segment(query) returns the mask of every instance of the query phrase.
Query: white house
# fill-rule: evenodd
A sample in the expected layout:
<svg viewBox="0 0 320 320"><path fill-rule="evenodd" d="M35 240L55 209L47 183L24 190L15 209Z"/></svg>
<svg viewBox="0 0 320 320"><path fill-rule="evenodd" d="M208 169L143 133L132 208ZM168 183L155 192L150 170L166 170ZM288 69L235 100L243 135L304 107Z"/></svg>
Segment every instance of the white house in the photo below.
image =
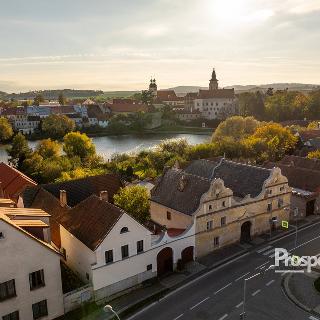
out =
<svg viewBox="0 0 320 320"><path fill-rule="evenodd" d="M92 284L96 300L108 298L140 284L146 280L173 270L178 260L182 258L182 251L188 246L189 260L193 260L194 232L193 227L177 237L171 237L167 232L156 235L138 222L123 210L108 202L106 196L98 197L93 195L72 208L65 216L61 223L60 230L62 251L64 252L68 266L78 273L85 282ZM193 250L190 256L190 246Z"/></svg>
<svg viewBox="0 0 320 320"><path fill-rule="evenodd" d="M0 215L0 251L1 261L0 284L0 319L9 320L54 319L64 314L63 298L60 267L60 254L49 244L39 239L29 232L25 230L26 226L40 230L45 224L43 221L34 219L28 220L15 219L13 216L9 217L5 214L5 208L1 208ZM11 211L15 209L10 208Z"/></svg>

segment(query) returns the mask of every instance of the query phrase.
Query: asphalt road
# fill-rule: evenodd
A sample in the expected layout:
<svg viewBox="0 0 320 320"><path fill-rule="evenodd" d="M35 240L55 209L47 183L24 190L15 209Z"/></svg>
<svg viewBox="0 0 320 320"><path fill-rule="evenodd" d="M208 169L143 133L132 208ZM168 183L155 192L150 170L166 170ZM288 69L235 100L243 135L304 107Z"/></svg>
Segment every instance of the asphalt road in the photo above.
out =
<svg viewBox="0 0 320 320"><path fill-rule="evenodd" d="M294 234L263 246L235 261L226 264L196 279L145 308L129 318L131 320L203 320L207 319L216 320L240 319L243 306L243 296L244 278L249 278L274 264L274 248L285 248L289 250L294 247ZM246 300L246 319L263 320L295 320L316 319L293 304L286 296L282 290L281 283L284 273L277 273L273 269L261 274L247 281ZM315 255L320 253L320 223L299 231L297 247L293 252L298 255Z"/></svg>

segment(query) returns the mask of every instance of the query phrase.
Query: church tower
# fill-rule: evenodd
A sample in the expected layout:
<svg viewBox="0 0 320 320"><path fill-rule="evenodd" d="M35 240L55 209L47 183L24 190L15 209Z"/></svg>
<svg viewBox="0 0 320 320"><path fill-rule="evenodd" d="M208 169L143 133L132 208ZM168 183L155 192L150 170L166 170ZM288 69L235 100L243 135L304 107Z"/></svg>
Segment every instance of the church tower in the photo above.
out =
<svg viewBox="0 0 320 320"><path fill-rule="evenodd" d="M149 86L149 91L154 95L152 96L157 97L157 87L156 80L151 78Z"/></svg>
<svg viewBox="0 0 320 320"><path fill-rule="evenodd" d="M213 69L212 74L212 76L209 83L209 89L210 91L217 90L218 88L218 81L216 77L216 74L215 69Z"/></svg>

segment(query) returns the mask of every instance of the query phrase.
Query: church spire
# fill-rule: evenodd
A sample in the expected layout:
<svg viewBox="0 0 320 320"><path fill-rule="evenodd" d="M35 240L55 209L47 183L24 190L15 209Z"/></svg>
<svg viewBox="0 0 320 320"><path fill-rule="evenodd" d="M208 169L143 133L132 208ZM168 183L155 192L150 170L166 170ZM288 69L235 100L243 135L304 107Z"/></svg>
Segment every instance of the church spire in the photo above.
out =
<svg viewBox="0 0 320 320"><path fill-rule="evenodd" d="M217 79L215 70L213 67L212 76L209 83L209 89L210 91L215 90L219 89L218 88L218 79Z"/></svg>

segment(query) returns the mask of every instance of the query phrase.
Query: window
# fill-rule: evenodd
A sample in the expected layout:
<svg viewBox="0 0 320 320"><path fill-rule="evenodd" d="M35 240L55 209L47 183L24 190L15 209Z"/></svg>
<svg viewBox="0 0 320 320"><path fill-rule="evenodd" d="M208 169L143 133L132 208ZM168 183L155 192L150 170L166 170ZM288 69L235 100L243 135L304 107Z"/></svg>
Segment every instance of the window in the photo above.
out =
<svg viewBox="0 0 320 320"><path fill-rule="evenodd" d="M120 234L121 234L129 232L128 227L123 227L120 232Z"/></svg>
<svg viewBox="0 0 320 320"><path fill-rule="evenodd" d="M210 210L212 210L212 205L209 205L208 208Z"/></svg>
<svg viewBox="0 0 320 320"><path fill-rule="evenodd" d="M222 204L223 207L227 206L226 205L226 201L223 201Z"/></svg>
<svg viewBox="0 0 320 320"><path fill-rule="evenodd" d="M39 302L32 305L33 315L33 319L38 319L40 318L48 315L47 302L47 300L43 300Z"/></svg>
<svg viewBox="0 0 320 320"><path fill-rule="evenodd" d="M171 220L171 212L167 211L167 220Z"/></svg>
<svg viewBox="0 0 320 320"><path fill-rule="evenodd" d="M148 264L150 265L147 265L147 271L153 270L152 269L152 264Z"/></svg>
<svg viewBox="0 0 320 320"><path fill-rule="evenodd" d="M31 290L32 290L45 286L44 277L44 273L43 269L29 274L30 291Z"/></svg>
<svg viewBox="0 0 320 320"><path fill-rule="evenodd" d="M214 237L214 247L218 247L219 245L219 237Z"/></svg>
<svg viewBox="0 0 320 320"><path fill-rule="evenodd" d="M281 186L280 188L280 192L284 191L284 186Z"/></svg>
<svg viewBox="0 0 320 320"><path fill-rule="evenodd" d="M270 212L272 211L272 203L268 203L267 207L267 211Z"/></svg>
<svg viewBox="0 0 320 320"><path fill-rule="evenodd" d="M107 250L109 251L105 251L105 260L106 264L114 262L113 261L113 250Z"/></svg>
<svg viewBox="0 0 320 320"><path fill-rule="evenodd" d="M16 296L15 283L15 279L8 281L0 284L0 301L3 301L11 298Z"/></svg>
<svg viewBox="0 0 320 320"><path fill-rule="evenodd" d="M4 233L2 232L0 232L0 240L5 238L4 235Z"/></svg>
<svg viewBox="0 0 320 320"><path fill-rule="evenodd" d="M273 194L272 193L272 189L269 189L268 192L269 195Z"/></svg>
<svg viewBox="0 0 320 320"><path fill-rule="evenodd" d="M209 220L211 221L207 221L207 230L209 230L213 229L213 220Z"/></svg>
<svg viewBox="0 0 320 320"><path fill-rule="evenodd" d="M2 317L2 320L19 320L19 311L14 311L16 312L13 312Z"/></svg>
<svg viewBox="0 0 320 320"><path fill-rule="evenodd" d="M125 245L121 247L122 259L124 259L128 257L129 255L129 249L128 245Z"/></svg>
<svg viewBox="0 0 320 320"><path fill-rule="evenodd" d="M278 208L281 208L283 205L283 200L284 199L280 198L278 200Z"/></svg>
<svg viewBox="0 0 320 320"><path fill-rule="evenodd" d="M226 224L226 217L221 217L221 226L227 225Z"/></svg>
<svg viewBox="0 0 320 320"><path fill-rule="evenodd" d="M144 245L143 240L139 240L141 241L137 241L137 252L138 254L143 252L144 250Z"/></svg>
<svg viewBox="0 0 320 320"><path fill-rule="evenodd" d="M88 273L86 273L86 278L89 282L90 277Z"/></svg>

